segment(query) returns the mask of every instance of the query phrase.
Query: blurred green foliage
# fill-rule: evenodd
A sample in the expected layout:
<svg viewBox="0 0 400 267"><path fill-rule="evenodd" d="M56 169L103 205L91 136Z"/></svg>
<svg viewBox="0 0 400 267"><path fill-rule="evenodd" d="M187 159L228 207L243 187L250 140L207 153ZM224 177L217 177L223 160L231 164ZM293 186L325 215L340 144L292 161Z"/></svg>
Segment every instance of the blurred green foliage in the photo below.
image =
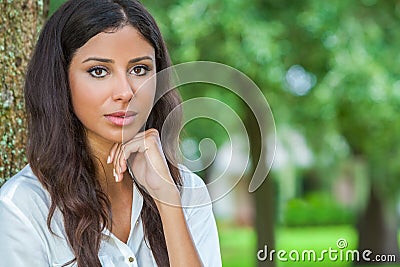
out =
<svg viewBox="0 0 400 267"><path fill-rule="evenodd" d="M302 226L313 226L336 225L350 225L354 223L355 217L353 210L344 207L338 204L329 194L322 192L315 193L312 193L307 195L302 198L296 198L289 200L283 214L283 225L288 226L293 226L297 227Z"/></svg>
<svg viewBox="0 0 400 267"><path fill-rule="evenodd" d="M49 15L50 17L53 14L56 9L62 5L65 1L66 0L50 0Z"/></svg>

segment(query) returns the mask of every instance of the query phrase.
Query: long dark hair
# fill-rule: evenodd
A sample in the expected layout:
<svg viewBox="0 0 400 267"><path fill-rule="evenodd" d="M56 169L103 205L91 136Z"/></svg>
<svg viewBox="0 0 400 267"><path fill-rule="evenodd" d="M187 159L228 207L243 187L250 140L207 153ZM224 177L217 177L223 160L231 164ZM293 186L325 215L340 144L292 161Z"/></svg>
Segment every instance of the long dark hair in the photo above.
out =
<svg viewBox="0 0 400 267"><path fill-rule="evenodd" d="M47 226L51 232L50 222L57 207L63 213L66 235L75 256L68 264L76 261L79 267L96 267L101 266L98 256L101 240L101 233L104 228L111 228L111 205L107 196L103 191L96 177L97 169L94 156L89 149L85 129L73 111L68 79L68 69L75 52L91 38L101 32L118 29L126 25L134 26L155 49L156 67L158 72L167 68L171 65L168 53L157 24L147 10L136 0L72 0L67 2L53 14L42 30L27 71L25 87L25 98L28 117L28 133L27 156L32 170L51 196L51 204L47 221ZM169 266L168 254L160 216L153 199L143 189L139 187L144 199L141 215L146 236L158 266ZM160 132L167 115L180 104L179 94L173 89L160 98L151 111L146 128L155 128ZM181 176L174 159L170 152L167 161L176 185L181 185ZM178 132L171 132L180 127L171 127L167 140L178 140ZM168 144L163 143L164 149L168 151L176 149L176 141ZM157 92L166 90L160 87L168 86L165 80L157 83ZM178 114L175 122L180 123Z"/></svg>

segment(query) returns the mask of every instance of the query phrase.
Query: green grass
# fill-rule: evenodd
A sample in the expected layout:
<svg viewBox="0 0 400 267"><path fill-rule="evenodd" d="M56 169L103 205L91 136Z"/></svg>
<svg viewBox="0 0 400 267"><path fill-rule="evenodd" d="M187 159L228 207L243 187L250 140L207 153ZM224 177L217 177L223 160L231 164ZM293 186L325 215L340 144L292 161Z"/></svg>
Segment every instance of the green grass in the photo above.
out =
<svg viewBox="0 0 400 267"><path fill-rule="evenodd" d="M237 228L226 226L219 228L219 232L221 249L222 259L224 267L246 267L255 266L256 262L255 248L256 244L256 236L252 228Z"/></svg>
<svg viewBox="0 0 400 267"><path fill-rule="evenodd" d="M289 252L292 250L296 250L300 252L304 250L314 250L317 256L321 255L321 252L330 248L337 250L337 240L344 238L348 244L348 249L356 249L357 241L356 235L352 227L344 226L339 227L323 227L301 228L286 228L278 230L277 241L277 250L282 249ZM320 266L324 263L309 261L297 262L290 261L286 262L279 262L278 267L296 266L301 267L316 266ZM346 262L340 261L333 262L328 259L327 255L324 262L328 266L351 266L351 264L346 264Z"/></svg>
<svg viewBox="0 0 400 267"><path fill-rule="evenodd" d="M346 250L356 249L357 243L357 236L353 227L349 226L334 226L330 227L281 228L277 230L276 239L277 250L284 250L289 253L292 249L300 252L306 250L314 250L317 254L317 258L323 250L331 248L338 251L337 242L340 238L346 239L348 246ZM256 254L256 236L253 228L240 228L219 224L219 230L223 267L252 267L256 266L257 257ZM349 267L353 264L343 261L332 262L326 254L324 262L302 261L290 261L285 262L281 261L277 261L277 267L312 267L316 266L331 267ZM399 267L400 265L381 265L385 267Z"/></svg>

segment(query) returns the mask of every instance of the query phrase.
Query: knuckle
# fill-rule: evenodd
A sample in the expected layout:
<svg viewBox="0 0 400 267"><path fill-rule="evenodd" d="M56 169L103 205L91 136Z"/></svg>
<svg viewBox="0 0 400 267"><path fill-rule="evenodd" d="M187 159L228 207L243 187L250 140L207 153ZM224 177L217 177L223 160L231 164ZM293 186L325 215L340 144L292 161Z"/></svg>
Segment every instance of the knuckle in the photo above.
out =
<svg viewBox="0 0 400 267"><path fill-rule="evenodd" d="M152 129L148 129L150 130L149 133L149 134L153 134L158 136L159 134L158 130L154 128L150 128Z"/></svg>
<svg viewBox="0 0 400 267"><path fill-rule="evenodd" d="M147 136L144 141L144 144L145 146L154 145L152 144L156 143L156 138L153 136Z"/></svg>
<svg viewBox="0 0 400 267"><path fill-rule="evenodd" d="M152 129L152 131L151 131L146 135L145 140L146 142L150 142L157 143L159 138L159 135L157 130L156 129Z"/></svg>

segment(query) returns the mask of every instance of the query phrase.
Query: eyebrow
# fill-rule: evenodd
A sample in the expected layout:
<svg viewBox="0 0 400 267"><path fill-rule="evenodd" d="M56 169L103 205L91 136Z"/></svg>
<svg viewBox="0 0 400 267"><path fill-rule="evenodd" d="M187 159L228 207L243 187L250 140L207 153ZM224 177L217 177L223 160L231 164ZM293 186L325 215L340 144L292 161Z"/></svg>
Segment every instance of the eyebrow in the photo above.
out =
<svg viewBox="0 0 400 267"><path fill-rule="evenodd" d="M107 63L114 63L114 60L105 58L91 57L90 57L81 62L84 63L90 61L97 61ZM149 56L142 56L144 57L140 57L129 60L128 64L129 63L135 63L144 60L149 60L153 61L153 59Z"/></svg>

